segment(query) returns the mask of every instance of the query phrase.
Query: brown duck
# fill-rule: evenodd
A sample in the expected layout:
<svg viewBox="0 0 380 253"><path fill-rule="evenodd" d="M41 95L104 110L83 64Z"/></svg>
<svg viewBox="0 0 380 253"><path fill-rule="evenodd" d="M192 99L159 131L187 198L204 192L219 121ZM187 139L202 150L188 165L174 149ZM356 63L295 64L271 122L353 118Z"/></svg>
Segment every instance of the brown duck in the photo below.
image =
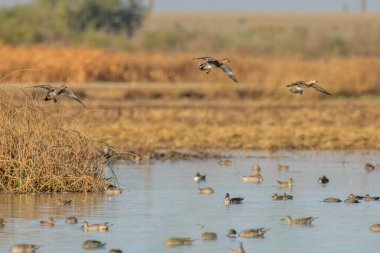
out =
<svg viewBox="0 0 380 253"><path fill-rule="evenodd" d="M302 94L304 90L311 87L318 91L327 95L331 95L331 94L320 86L318 81L317 80L303 81L305 80L300 80L295 82L294 82L287 85L286 87L290 88L290 91L294 94Z"/></svg>
<svg viewBox="0 0 380 253"><path fill-rule="evenodd" d="M237 83L238 81L234 75L231 69L228 65L225 64L225 62L231 62L229 59L225 58L221 61L218 60L212 57L206 56L204 57L200 57L192 59L195 60L205 60L205 62L201 63L199 66L199 70L204 71L208 74L211 70L215 68L219 68L223 70L227 76L235 82Z"/></svg>

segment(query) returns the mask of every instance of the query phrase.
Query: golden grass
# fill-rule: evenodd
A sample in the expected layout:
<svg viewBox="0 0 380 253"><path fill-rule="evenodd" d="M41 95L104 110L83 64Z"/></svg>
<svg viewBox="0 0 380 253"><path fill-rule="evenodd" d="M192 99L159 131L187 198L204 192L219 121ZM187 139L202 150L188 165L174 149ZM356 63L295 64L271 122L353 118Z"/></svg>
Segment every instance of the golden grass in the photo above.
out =
<svg viewBox="0 0 380 253"><path fill-rule="evenodd" d="M197 63L191 60L196 54L188 52L182 53L112 53L107 51L97 50L66 48L49 48L37 46L27 47L0 46L0 75L4 76L13 71L21 69L34 69L34 71L22 71L8 76L4 81L11 82L86 82L101 81L124 82L151 82L155 83L172 82L177 83L181 82L194 83L200 82L209 83L230 83L241 89L242 94L254 97L277 98L283 97L288 91L282 87L287 84L296 80L305 79L317 79L329 91L338 96L380 95L380 72L380 57L365 57L331 58L327 59L321 58L281 57L262 57L247 56L237 53L225 55L216 52L215 57L221 58L227 56L232 60L231 66L240 83L238 87L220 70L214 70L208 75L197 70ZM244 88L255 93L250 95L245 93ZM319 99L324 96L314 96Z"/></svg>
<svg viewBox="0 0 380 253"><path fill-rule="evenodd" d="M111 144L118 150L131 152L145 159L157 157L168 157L177 155L174 151L184 152L185 155L207 156L208 151L215 149L265 149L269 150L286 149L380 149L380 111L374 109L380 107L380 101L376 99L362 98L315 100L313 96L318 96L318 92L309 90L302 95L285 94L286 99L254 99L230 94L238 87L230 83L222 85L206 85L203 90L199 88L205 84L159 85L142 84L130 85L88 84L73 86L74 92L85 95L83 100L86 105L86 118L79 123L87 130L88 138ZM44 111L54 113L57 109L75 117L82 108L80 104L68 98L62 98L57 103L44 102ZM35 99L39 99L43 96L34 93L40 90L23 89ZM224 91L216 97L217 91Z"/></svg>
<svg viewBox="0 0 380 253"><path fill-rule="evenodd" d="M283 101L222 101L190 100L185 101L140 101L136 100L113 107L108 106L108 124L98 126L95 130L98 134L103 133L108 141L138 154L155 151L160 149L173 150L180 149L197 150L220 149L266 149L270 150L283 149L380 149L380 110L373 110L380 105L380 101L363 101L345 100L312 102L302 101L287 102Z"/></svg>
<svg viewBox="0 0 380 253"><path fill-rule="evenodd" d="M106 166L106 161L96 149L96 143L85 134L84 130L80 128L80 124L73 119L65 117L62 112L50 113L43 109L26 91L12 89L8 89L0 93L0 178L0 192L11 193L42 192L96 192L103 191L107 183L103 173Z"/></svg>

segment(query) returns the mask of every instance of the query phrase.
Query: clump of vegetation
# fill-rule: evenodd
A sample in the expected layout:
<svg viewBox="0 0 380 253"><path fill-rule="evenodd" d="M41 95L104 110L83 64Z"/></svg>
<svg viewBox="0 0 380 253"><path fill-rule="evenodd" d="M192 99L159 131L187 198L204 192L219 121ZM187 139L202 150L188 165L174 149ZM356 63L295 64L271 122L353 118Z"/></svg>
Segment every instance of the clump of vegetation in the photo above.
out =
<svg viewBox="0 0 380 253"><path fill-rule="evenodd" d="M3 91L0 96L0 192L11 193L44 192L96 192L103 191L108 183L103 173L107 163L101 152L97 151L96 142L89 138L74 120L69 120L60 113L56 114L48 113L29 95L17 90L12 90L11 94Z"/></svg>
<svg viewBox="0 0 380 253"><path fill-rule="evenodd" d="M101 43L101 46L113 46L119 43L120 38L131 37L134 33L141 25L146 13L145 8L141 1L137 0L71 0L60 1L52 0L33 0L29 2L0 9L0 37L4 42L13 44L50 43L61 45L76 44L87 44L95 38L101 38L107 36L107 42ZM94 46L99 46L99 42L95 41ZM93 34L89 38L89 34Z"/></svg>

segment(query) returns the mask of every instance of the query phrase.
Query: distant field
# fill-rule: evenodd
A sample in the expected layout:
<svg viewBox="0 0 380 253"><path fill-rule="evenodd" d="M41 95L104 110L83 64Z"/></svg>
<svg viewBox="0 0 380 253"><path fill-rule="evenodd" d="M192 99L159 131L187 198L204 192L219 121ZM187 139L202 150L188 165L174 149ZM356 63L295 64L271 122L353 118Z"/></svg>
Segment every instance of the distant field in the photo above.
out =
<svg viewBox="0 0 380 253"><path fill-rule="evenodd" d="M239 52L247 55L271 55L321 57L360 55L363 56L380 55L380 15L376 13L222 13L218 14L212 13L152 13L147 18L142 28L130 42L132 48L156 51L156 50L177 51L190 51L200 53L220 52L231 53Z"/></svg>
<svg viewBox="0 0 380 253"><path fill-rule="evenodd" d="M1 82L30 82L34 83L55 82L70 82L68 83L105 81L114 82L143 83L209 83L205 86L230 83L231 89L227 92L243 92L242 96L246 96L254 98L281 98L289 92L283 87L288 83L302 79L315 79L320 81L322 86L337 96L380 95L380 57L317 58L262 56L245 55L240 53L216 53L215 57L229 57L231 61L230 65L239 81L238 86L234 83L220 70L214 70L208 75L199 71L197 67L197 62L190 60L200 54L188 52L178 53L166 53L162 52L152 53L118 53L101 50L44 47L40 46L21 47L1 46L0 51L0 77L7 77ZM33 69L33 70L18 72L7 76L10 72L21 69ZM323 98L322 94L316 94L315 98ZM225 93L223 90L217 93Z"/></svg>

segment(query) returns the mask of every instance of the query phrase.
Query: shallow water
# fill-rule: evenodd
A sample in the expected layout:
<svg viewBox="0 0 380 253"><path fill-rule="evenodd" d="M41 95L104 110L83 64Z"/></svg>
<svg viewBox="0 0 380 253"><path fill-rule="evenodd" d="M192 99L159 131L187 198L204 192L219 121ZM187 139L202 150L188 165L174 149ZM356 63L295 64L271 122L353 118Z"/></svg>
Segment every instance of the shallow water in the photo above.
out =
<svg viewBox="0 0 380 253"><path fill-rule="evenodd" d="M366 172L363 169L365 162L380 163L380 152L321 152L305 151L303 152L282 152L270 155L261 152L244 154L236 153L234 166L220 166L215 159L171 162L156 161L151 165L135 165L119 163L115 165L120 182L126 189L121 195L111 196L100 194L0 195L0 217L4 217L8 221L4 228L0 229L0 252L6 252L14 243L35 243L42 246L37 252L88 252L80 247L86 239L96 239L107 243L106 247L95 252L107 252L112 248L119 248L126 252L228 252L242 241L246 252L345 252L378 252L380 245L380 233L369 232L368 227L374 223L380 223L380 202L363 202L359 204L329 203L319 202L329 196L343 199L350 193L380 196L380 171ZM212 231L219 235L216 241L194 241L193 245L173 248L167 248L163 243L168 237L177 236L200 238L201 232ZM240 231L244 229L266 227L271 228L263 239L230 239L225 236L230 227ZM294 217L319 216L312 226L295 225L290 227L280 220L287 213ZM264 181L260 184L240 182L240 175L251 175L250 168L255 162L261 165ZM88 220L90 224L108 221L114 224L107 233L82 232L81 227L83 220ZM225 207L223 200L226 191L232 196L241 196L245 198L244 204ZM290 176L294 178L295 184L291 191L278 189L275 180L285 180ZM294 201L271 201L272 194L287 192L294 196ZM48 217L52 216L58 221L53 228L40 227L39 221ZM198 195L197 187L211 186L216 190L214 195ZM193 177L197 171L207 175L207 181L199 184L193 182ZM79 223L75 225L66 225L63 218L73 215L79 217ZM317 178L324 174L330 179L330 183L323 187L317 183ZM74 200L71 206L57 206L56 202L58 198ZM275 169L278 163L290 165L289 172L280 172Z"/></svg>

